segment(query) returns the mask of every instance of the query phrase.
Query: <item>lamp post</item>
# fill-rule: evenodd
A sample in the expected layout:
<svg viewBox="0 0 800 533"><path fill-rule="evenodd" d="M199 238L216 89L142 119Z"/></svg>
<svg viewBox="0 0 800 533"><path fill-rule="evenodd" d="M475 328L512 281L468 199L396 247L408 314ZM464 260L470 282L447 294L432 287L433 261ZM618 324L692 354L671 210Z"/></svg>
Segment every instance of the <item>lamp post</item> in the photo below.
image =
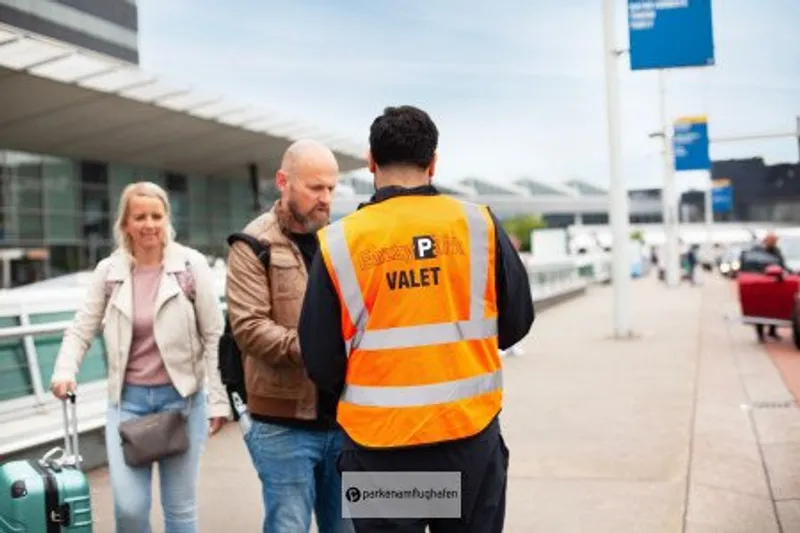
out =
<svg viewBox="0 0 800 533"><path fill-rule="evenodd" d="M617 70L617 59L620 53L614 45L615 36L614 25L614 0L603 0L604 48L604 54L610 173L609 202L609 211L612 234L612 275L614 336L619 339L630 337L632 333L630 299L631 273L631 263L629 259L629 209L627 192L621 170L621 138L618 71Z"/></svg>

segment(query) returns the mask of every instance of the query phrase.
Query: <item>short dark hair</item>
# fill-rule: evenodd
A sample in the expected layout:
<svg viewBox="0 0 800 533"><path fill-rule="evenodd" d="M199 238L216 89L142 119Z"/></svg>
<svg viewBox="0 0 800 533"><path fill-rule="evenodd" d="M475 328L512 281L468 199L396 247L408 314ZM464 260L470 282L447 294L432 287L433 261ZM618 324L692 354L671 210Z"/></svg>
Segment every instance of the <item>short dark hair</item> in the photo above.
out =
<svg viewBox="0 0 800 533"><path fill-rule="evenodd" d="M438 143L438 130L434 122L427 113L413 106L385 107L383 114L377 117L373 122L370 129L370 150L376 165L383 168L396 165L405 166L414 166L425 170L432 163Z"/></svg>

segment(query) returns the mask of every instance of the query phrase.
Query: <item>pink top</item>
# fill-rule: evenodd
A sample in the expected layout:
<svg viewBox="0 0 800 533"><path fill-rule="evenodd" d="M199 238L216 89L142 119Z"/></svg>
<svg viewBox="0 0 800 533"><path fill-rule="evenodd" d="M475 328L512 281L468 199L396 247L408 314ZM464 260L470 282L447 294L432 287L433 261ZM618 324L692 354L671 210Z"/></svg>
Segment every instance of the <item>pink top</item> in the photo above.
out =
<svg viewBox="0 0 800 533"><path fill-rule="evenodd" d="M160 352L155 340L153 322L157 294L162 273L161 265L156 266L136 267L133 272L133 333L125 379L126 383L145 386L164 385L171 383L171 379L166 371Z"/></svg>

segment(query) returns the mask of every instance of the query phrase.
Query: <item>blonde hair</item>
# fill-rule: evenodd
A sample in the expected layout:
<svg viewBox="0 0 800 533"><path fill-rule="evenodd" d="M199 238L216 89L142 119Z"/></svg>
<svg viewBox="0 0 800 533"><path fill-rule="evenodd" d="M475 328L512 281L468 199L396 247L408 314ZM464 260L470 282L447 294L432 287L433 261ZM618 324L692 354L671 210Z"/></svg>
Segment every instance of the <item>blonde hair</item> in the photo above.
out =
<svg viewBox="0 0 800 533"><path fill-rule="evenodd" d="M164 236L164 248L174 241L176 234L171 218L171 210L167 192L157 184L147 181L140 181L126 185L121 194L117 211L117 217L113 229L114 237L117 249L126 253L129 257L133 258L133 248L130 236L125 230L125 224L129 214L129 207L130 201L133 197L140 196L160 199L163 205L167 217Z"/></svg>

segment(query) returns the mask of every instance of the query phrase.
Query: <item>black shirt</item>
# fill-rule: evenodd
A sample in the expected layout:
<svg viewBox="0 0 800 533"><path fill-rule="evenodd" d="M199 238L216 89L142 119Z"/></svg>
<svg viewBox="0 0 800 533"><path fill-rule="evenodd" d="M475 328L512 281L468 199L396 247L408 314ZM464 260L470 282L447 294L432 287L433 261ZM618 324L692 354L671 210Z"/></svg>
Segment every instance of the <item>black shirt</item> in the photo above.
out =
<svg viewBox="0 0 800 533"><path fill-rule="evenodd" d="M343 388L347 362L344 340L341 329L341 304L319 253L314 258L309 274L309 280L298 327L298 333L301 351L309 377L322 390L327 390L339 397ZM535 316L527 270L512 243L496 217L491 214L496 230L496 255L495 270L498 316L498 340L500 349L507 349L522 340L529 331ZM380 188L369 202L361 205L359 209L397 196L408 195L439 195L434 186L423 186L411 189L392 187Z"/></svg>
<svg viewBox="0 0 800 533"><path fill-rule="evenodd" d="M252 414L254 419L264 422L289 426L303 429L316 430L325 430L337 428L336 415L336 410L338 402L338 395L326 390L318 389L318 418L314 420L303 420ZM298 247L305 263L306 269L310 271L314 257L319 249L318 239L314 233L305 234L293 233L288 236Z"/></svg>
<svg viewBox="0 0 800 533"><path fill-rule="evenodd" d="M305 234L297 233L291 233L289 237L297 245L300 250L306 266L307 270L310 270L314 257L319 249L319 244L315 233L309 233Z"/></svg>

